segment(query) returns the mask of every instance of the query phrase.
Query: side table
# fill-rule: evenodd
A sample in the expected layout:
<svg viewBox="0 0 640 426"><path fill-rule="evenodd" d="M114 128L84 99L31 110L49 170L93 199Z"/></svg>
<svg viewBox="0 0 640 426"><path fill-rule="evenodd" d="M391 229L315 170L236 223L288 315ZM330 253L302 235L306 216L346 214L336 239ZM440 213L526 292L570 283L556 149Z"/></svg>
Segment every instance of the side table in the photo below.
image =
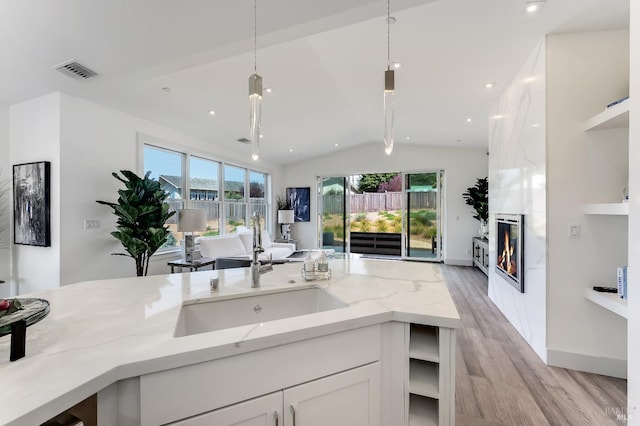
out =
<svg viewBox="0 0 640 426"><path fill-rule="evenodd" d="M174 268L176 267L180 267L182 272L182 268L189 268L190 271L198 271L198 269L206 266L210 266L215 270L215 259L207 258L202 258L195 261L186 261L185 259L181 259L170 261L166 264L171 267L171 273L175 273Z"/></svg>

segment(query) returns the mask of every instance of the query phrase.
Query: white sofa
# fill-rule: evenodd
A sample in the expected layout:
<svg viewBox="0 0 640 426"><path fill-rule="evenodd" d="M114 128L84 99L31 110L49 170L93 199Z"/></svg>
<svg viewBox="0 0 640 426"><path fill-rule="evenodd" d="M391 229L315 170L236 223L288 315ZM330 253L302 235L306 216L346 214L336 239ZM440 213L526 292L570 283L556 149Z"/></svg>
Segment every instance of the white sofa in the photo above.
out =
<svg viewBox="0 0 640 426"><path fill-rule="evenodd" d="M253 255L253 233L250 229L248 232L241 232L219 236L201 237L198 239L201 255L208 258L214 259L222 257L228 257L252 259ZM264 252L259 255L259 260L268 260L271 254L273 260L277 260L286 258L294 252L296 248L295 244L291 243L273 243L268 232L262 230L262 245Z"/></svg>

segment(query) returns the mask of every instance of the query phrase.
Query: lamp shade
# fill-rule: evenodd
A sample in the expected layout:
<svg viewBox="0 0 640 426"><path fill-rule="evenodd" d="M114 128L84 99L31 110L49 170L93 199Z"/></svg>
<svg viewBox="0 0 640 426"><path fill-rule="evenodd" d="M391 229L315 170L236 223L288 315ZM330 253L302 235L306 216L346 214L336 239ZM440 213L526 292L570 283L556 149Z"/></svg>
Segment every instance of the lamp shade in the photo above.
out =
<svg viewBox="0 0 640 426"><path fill-rule="evenodd" d="M281 224L287 224L294 223L294 211L292 210L279 210L278 213L278 223Z"/></svg>
<svg viewBox="0 0 640 426"><path fill-rule="evenodd" d="M178 232L192 232L201 231L205 230L207 225L206 222L207 217L206 210L202 209L179 209L178 212Z"/></svg>

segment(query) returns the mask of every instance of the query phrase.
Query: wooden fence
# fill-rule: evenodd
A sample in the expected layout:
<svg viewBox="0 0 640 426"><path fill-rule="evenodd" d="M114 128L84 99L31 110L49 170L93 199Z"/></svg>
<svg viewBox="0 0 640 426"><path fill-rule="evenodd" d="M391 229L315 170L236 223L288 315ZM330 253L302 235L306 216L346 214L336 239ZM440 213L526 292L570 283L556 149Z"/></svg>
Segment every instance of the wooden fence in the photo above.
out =
<svg viewBox="0 0 640 426"><path fill-rule="evenodd" d="M202 200L191 200L191 208L203 209L207 211L207 221L215 221L219 220L220 214L220 203L218 202ZM227 220L237 220L245 222L247 203L225 202ZM250 214L254 211L259 211L262 217L266 217L267 209L266 204L253 202L249 203L250 209ZM168 200L167 202L170 206L170 211L174 211L183 208L183 200ZM174 215L166 224L177 224L177 215Z"/></svg>
<svg viewBox="0 0 640 426"><path fill-rule="evenodd" d="M350 207L351 213L386 211L396 211L402 209L402 192L388 192L384 193L374 193L350 194ZM410 203L412 209L436 209L437 192L415 192L410 194ZM343 210L343 195L323 195L323 213L334 214L342 214Z"/></svg>

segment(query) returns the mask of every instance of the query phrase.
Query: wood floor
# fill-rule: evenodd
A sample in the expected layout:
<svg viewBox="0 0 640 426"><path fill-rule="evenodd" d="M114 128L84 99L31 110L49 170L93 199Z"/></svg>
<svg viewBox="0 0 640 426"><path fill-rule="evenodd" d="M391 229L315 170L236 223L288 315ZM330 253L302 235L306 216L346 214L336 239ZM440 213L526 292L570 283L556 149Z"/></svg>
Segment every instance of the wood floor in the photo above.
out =
<svg viewBox="0 0 640 426"><path fill-rule="evenodd" d="M462 320L462 328L457 331L456 388L456 424L463 426L506 425L555 425L598 426L627 424L616 420L616 413L621 413L621 407L626 407L626 380L546 366L487 297L487 278L479 270L468 267L442 266L443 275L455 302Z"/></svg>

